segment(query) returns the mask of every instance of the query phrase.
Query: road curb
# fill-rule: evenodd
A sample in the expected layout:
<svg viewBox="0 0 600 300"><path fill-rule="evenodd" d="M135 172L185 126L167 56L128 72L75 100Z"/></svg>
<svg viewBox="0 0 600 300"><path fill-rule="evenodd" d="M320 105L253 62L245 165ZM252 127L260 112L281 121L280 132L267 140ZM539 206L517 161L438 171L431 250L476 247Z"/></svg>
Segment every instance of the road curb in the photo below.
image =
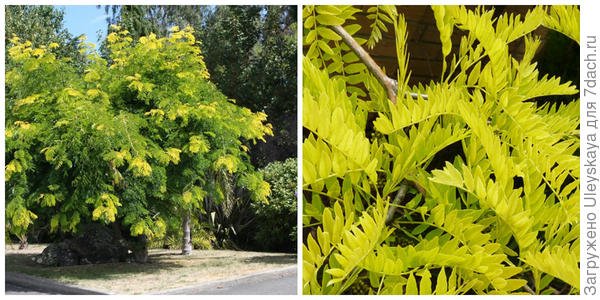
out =
<svg viewBox="0 0 600 300"><path fill-rule="evenodd" d="M42 291L46 293L64 295L106 295L110 293L68 285L44 278L12 272L5 272L5 283L12 284L18 286Z"/></svg>
<svg viewBox="0 0 600 300"><path fill-rule="evenodd" d="M155 293L150 293L153 295L189 295L196 294L199 292L208 292L231 287L244 283L266 281L264 280L275 279L288 275L297 274L297 265L284 268L260 272L246 275L235 278L208 282L197 285L167 290Z"/></svg>

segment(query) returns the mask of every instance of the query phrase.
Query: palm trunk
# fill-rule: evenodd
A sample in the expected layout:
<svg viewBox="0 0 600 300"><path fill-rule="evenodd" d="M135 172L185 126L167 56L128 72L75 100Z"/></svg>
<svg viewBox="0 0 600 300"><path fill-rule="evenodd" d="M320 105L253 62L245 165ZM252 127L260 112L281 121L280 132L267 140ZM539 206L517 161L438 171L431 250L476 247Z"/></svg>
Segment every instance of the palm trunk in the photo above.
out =
<svg viewBox="0 0 600 300"><path fill-rule="evenodd" d="M190 212L186 211L183 216L182 225L183 232L182 251L182 255L190 255L192 251L191 232L191 219Z"/></svg>

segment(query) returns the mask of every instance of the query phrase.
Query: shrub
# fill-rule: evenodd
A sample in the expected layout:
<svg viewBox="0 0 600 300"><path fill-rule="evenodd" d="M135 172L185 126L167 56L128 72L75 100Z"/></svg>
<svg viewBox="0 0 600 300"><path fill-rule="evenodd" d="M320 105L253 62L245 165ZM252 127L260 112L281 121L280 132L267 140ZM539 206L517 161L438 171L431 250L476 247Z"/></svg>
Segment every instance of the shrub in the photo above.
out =
<svg viewBox="0 0 600 300"><path fill-rule="evenodd" d="M271 194L268 199L268 203L252 202L252 208L255 214L254 226L255 230L253 242L256 247L261 250L276 251L295 252L297 248L297 196L297 158L289 158L282 162L278 161L270 163L261 171L265 179L271 186Z"/></svg>

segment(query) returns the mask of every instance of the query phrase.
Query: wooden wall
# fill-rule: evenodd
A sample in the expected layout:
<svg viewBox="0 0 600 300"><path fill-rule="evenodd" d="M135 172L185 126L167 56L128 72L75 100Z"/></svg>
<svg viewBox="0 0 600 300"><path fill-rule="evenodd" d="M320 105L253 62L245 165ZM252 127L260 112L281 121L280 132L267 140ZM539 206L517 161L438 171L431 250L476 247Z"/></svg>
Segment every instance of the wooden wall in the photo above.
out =
<svg viewBox="0 0 600 300"><path fill-rule="evenodd" d="M411 72L411 79L409 84L426 83L432 80L440 80L442 66L441 44L432 9L428 6L413 5L411 6L397 6L398 12L404 15L407 22L408 34L408 52L410 56L409 65ZM383 39L372 49L366 49L378 64L385 69L388 76L396 79L397 62L395 50L395 41L391 24L388 33L383 32ZM532 6L494 6L496 17L505 12L525 15ZM367 38L370 32L370 21L366 17L366 13L355 14L358 20L352 21L361 25L362 29L357 34L362 37ZM514 58L521 59L524 47L522 38L509 45ZM455 51L458 47L462 33L455 27L452 37ZM365 13L370 6L358 6ZM538 33L544 35L544 29L538 29ZM448 61L449 63L451 58L452 52Z"/></svg>

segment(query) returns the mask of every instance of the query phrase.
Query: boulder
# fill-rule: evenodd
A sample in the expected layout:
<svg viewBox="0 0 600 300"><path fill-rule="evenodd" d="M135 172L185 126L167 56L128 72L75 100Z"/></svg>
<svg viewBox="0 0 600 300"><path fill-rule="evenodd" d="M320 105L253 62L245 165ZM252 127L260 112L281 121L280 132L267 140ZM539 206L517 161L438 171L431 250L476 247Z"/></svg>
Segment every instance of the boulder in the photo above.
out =
<svg viewBox="0 0 600 300"><path fill-rule="evenodd" d="M79 234L75 237L51 244L45 248L41 254L33 258L36 263L48 266L66 266L82 264L94 264L116 262L129 262L133 261L144 263L147 261L147 242L145 237L137 237L129 241L122 238L120 232L115 232L115 230L97 223L91 223L83 226Z"/></svg>
<svg viewBox="0 0 600 300"><path fill-rule="evenodd" d="M39 264L47 266L68 266L75 265L79 264L80 259L77 253L70 249L67 242L60 242L51 244L46 247L41 254L34 257L34 261Z"/></svg>

